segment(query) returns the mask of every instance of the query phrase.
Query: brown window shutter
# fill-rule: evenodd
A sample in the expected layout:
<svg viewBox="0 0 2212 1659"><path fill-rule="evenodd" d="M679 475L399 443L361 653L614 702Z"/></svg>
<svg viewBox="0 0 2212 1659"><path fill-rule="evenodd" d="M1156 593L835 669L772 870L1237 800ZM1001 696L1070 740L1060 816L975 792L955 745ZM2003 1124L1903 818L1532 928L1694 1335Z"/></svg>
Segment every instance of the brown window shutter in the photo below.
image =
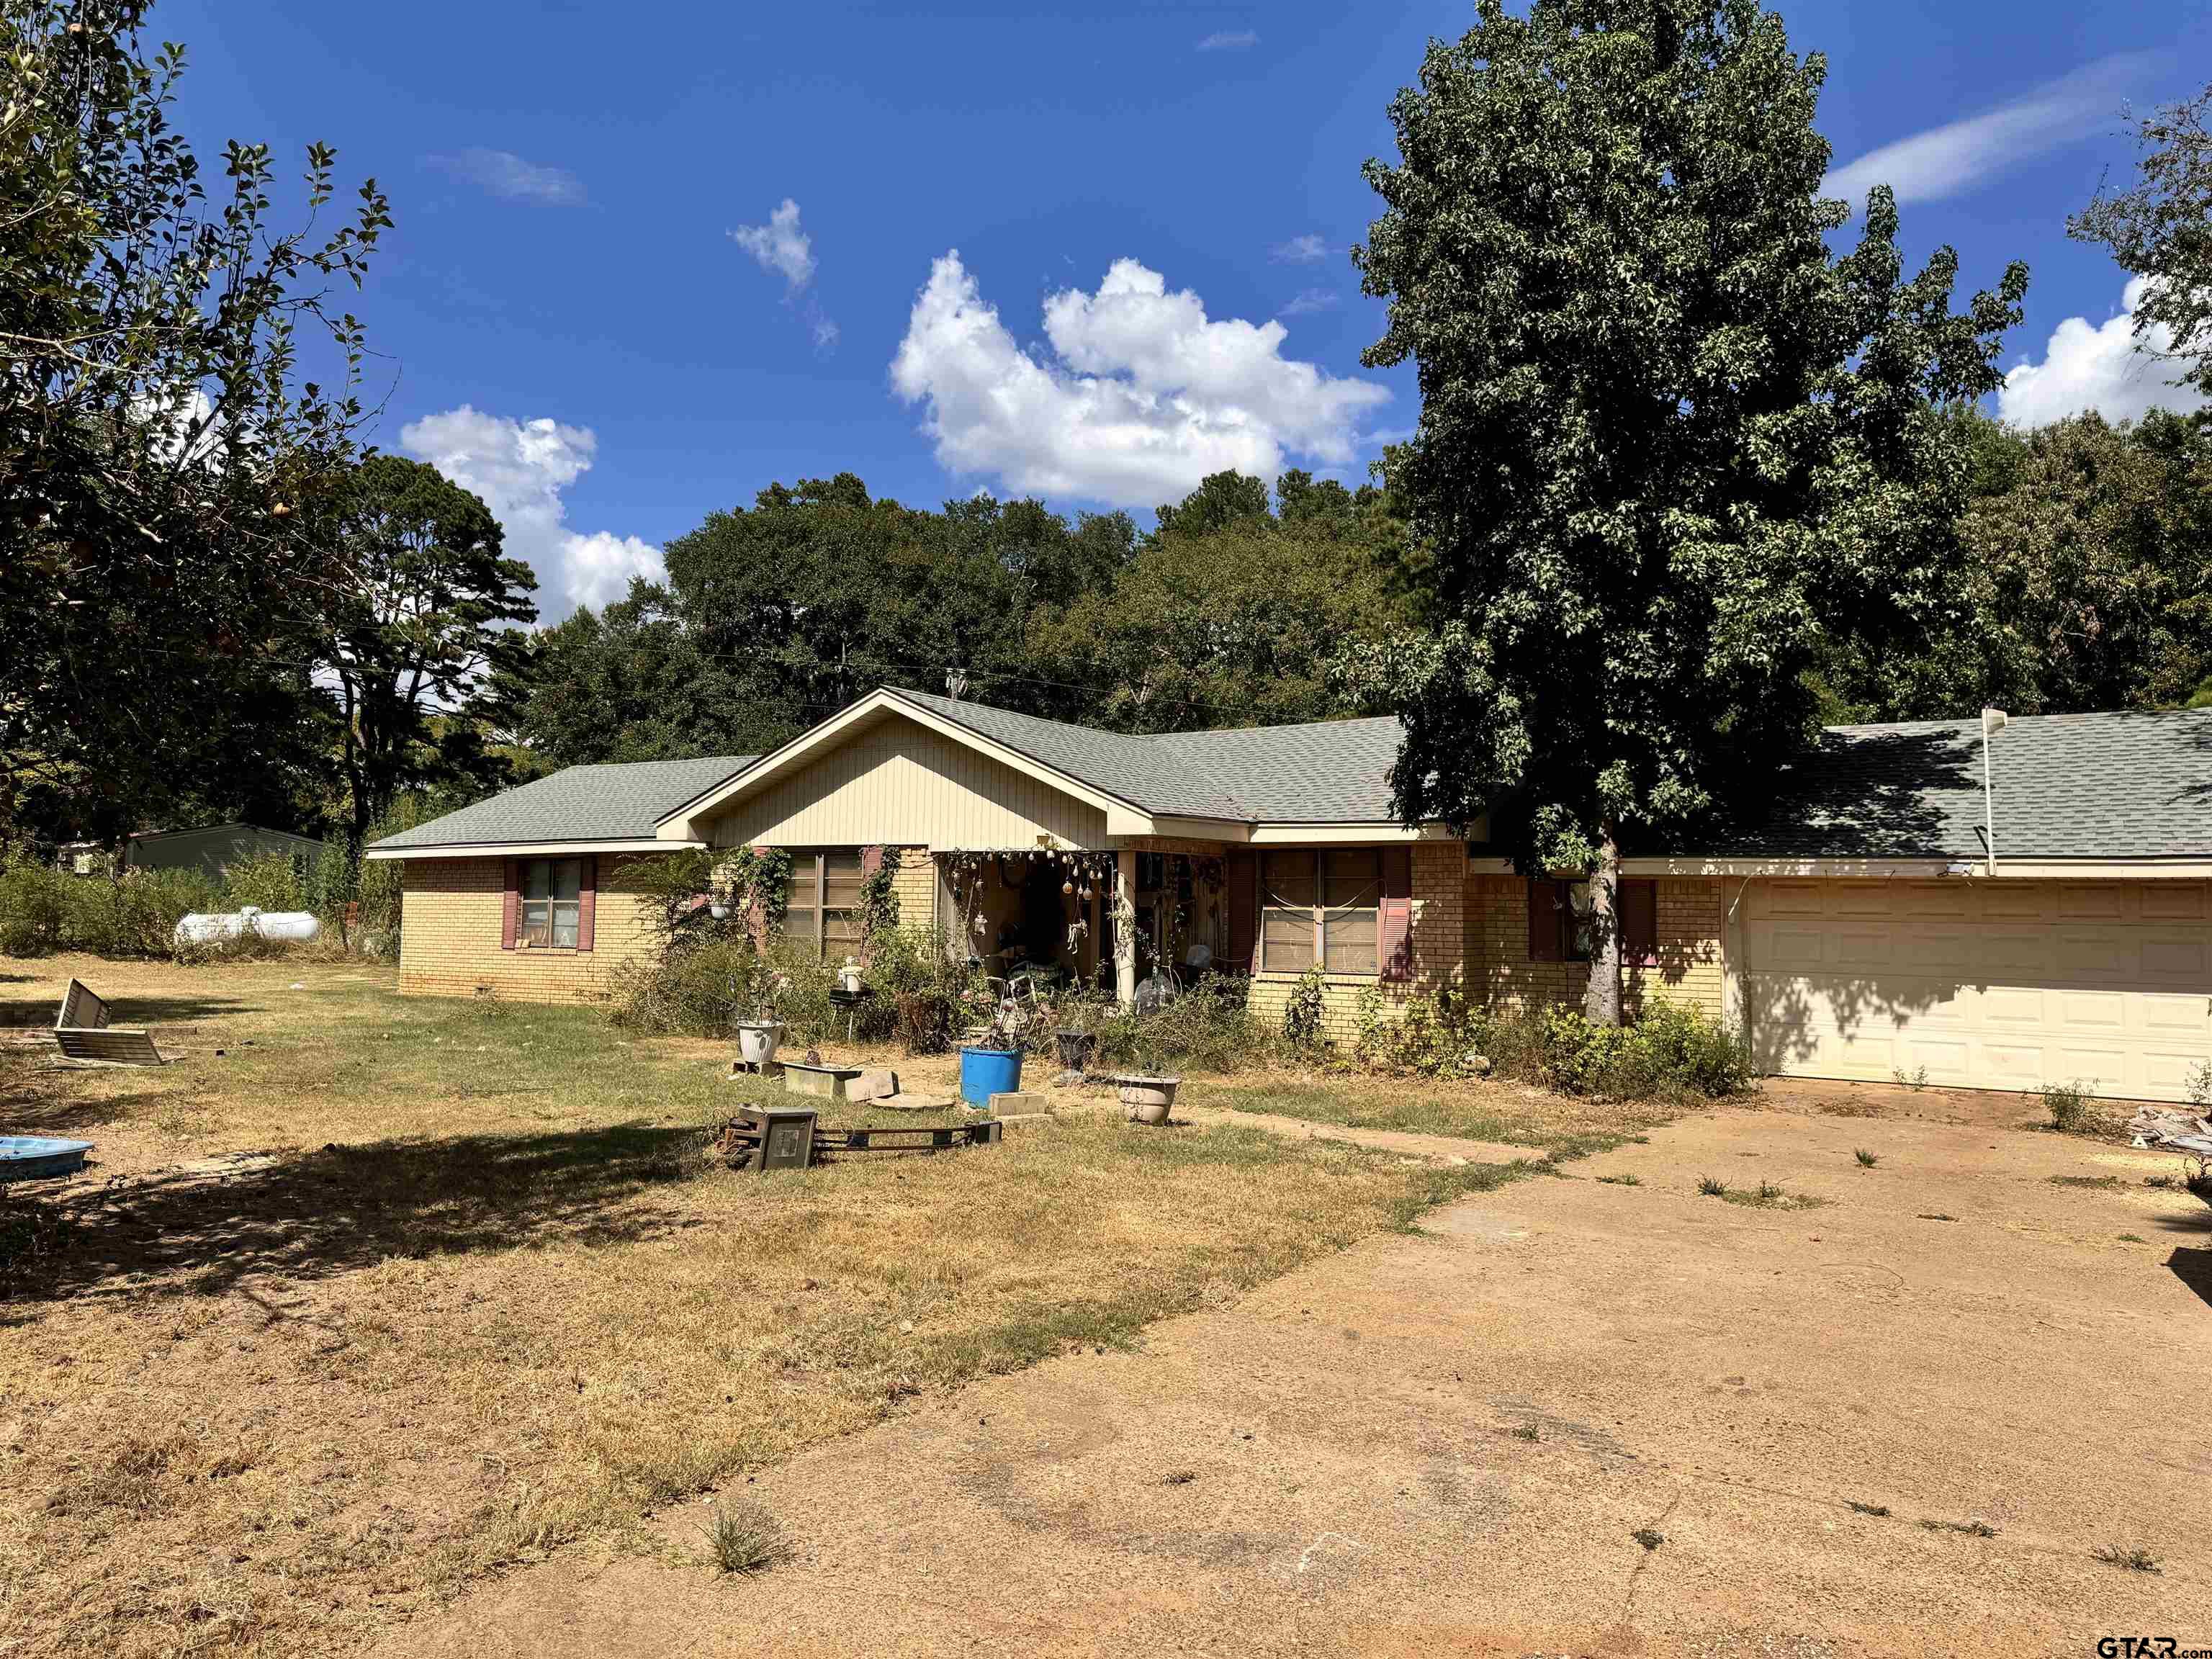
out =
<svg viewBox="0 0 2212 1659"><path fill-rule="evenodd" d="M1377 951L1380 977L1386 981L1407 982L1414 976L1411 941L1412 900L1407 896L1385 896L1381 900L1377 921Z"/></svg>
<svg viewBox="0 0 2212 1659"><path fill-rule="evenodd" d="M578 921L576 950L580 952L589 952L594 949L597 878L597 855L586 855L581 861L579 888Z"/></svg>
<svg viewBox="0 0 2212 1659"><path fill-rule="evenodd" d="M1562 960L1559 908L1561 902L1560 883L1547 879L1531 879L1528 884L1528 959L1533 962L1548 962Z"/></svg>
<svg viewBox="0 0 2212 1659"><path fill-rule="evenodd" d="M1257 901L1258 858L1249 851L1231 850L1224 858L1224 878L1228 893L1229 936L1229 965L1243 972L1254 971L1257 935Z"/></svg>
<svg viewBox="0 0 2212 1659"><path fill-rule="evenodd" d="M509 859L503 861L504 878L501 948L505 951L515 949L519 920L520 895L519 860Z"/></svg>
<svg viewBox="0 0 2212 1659"><path fill-rule="evenodd" d="M1385 897L1411 899L1411 848L1401 846L1383 848L1382 858L1382 891Z"/></svg>
<svg viewBox="0 0 2212 1659"><path fill-rule="evenodd" d="M1658 963L1656 903L1656 882L1650 880L1622 880L1620 884L1620 909L1624 959L1631 963L1649 966Z"/></svg>

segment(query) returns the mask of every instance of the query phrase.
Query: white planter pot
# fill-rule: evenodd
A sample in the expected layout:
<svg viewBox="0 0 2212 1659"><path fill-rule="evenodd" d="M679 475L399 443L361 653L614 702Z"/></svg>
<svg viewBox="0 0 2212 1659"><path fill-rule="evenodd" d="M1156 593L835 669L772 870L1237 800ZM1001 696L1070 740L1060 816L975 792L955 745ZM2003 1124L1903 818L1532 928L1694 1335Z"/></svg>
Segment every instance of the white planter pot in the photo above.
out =
<svg viewBox="0 0 2212 1659"><path fill-rule="evenodd" d="M740 1057L748 1064L756 1066L763 1066L773 1060L787 1029L781 1022L744 1022L737 1026Z"/></svg>
<svg viewBox="0 0 2212 1659"><path fill-rule="evenodd" d="M1167 1123L1180 1079L1143 1075L1125 1075L1115 1078L1118 1097L1126 1109L1130 1121L1156 1127Z"/></svg>

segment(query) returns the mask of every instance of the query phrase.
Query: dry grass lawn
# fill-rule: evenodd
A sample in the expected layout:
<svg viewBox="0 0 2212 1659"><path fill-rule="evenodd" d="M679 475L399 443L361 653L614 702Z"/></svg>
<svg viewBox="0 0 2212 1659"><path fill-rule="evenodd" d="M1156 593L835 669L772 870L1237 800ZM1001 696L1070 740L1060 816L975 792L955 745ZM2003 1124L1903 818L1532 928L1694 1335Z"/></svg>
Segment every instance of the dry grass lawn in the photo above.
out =
<svg viewBox="0 0 2212 1659"><path fill-rule="evenodd" d="M71 972L111 997L118 1024L149 1024L180 1063L161 1072L64 1068L28 1028L0 1035L0 1132L76 1134L97 1142L96 1169L67 1184L0 1195L6 1297L0 1342L0 1650L13 1655L322 1654L351 1650L482 1577L581 1536L664 1552L642 1517L680 1497L890 1416L932 1411L961 1382L1076 1348L1124 1344L1147 1322L1217 1300L1511 1172L1496 1164L1442 1169L1333 1143L1290 1144L1243 1127L1136 1133L1103 1104L1011 1130L1002 1148L761 1176L734 1175L703 1155L709 1128L753 1088L720 1080L724 1052L708 1044L630 1040L595 1012L398 999L376 969L279 963L198 969L64 959L0 963L0 1028L45 1025Z"/></svg>

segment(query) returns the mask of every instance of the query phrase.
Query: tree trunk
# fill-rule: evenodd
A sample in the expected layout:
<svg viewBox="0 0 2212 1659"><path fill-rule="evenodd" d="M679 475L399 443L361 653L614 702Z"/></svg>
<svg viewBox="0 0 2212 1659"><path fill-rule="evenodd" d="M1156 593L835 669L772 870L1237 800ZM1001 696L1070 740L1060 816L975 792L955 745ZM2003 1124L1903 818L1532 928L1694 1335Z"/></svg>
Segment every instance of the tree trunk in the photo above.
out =
<svg viewBox="0 0 2212 1659"><path fill-rule="evenodd" d="M1584 1012L1587 1018L1596 1026L1616 1027L1621 1023L1621 938L1619 918L1620 855L1616 825L1608 818L1600 824L1599 862L1589 880L1593 940Z"/></svg>

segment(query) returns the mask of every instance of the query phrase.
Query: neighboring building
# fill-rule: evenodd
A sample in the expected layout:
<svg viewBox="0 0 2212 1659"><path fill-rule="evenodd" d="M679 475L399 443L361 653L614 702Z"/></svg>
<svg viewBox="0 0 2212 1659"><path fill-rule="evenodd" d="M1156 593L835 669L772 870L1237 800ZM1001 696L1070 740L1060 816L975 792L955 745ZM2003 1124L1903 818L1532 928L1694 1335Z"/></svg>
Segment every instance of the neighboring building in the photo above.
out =
<svg viewBox="0 0 2212 1659"><path fill-rule="evenodd" d="M80 840L59 844L56 850L55 868L62 873L81 876L106 876L113 874L114 854L110 843L93 840Z"/></svg>
<svg viewBox="0 0 2212 1659"><path fill-rule="evenodd" d="M272 853L314 858L325 851L322 842L242 823L228 823L208 827L132 834L125 845L125 856L127 867L156 870L192 869L218 881L229 866Z"/></svg>
<svg viewBox="0 0 2212 1659"><path fill-rule="evenodd" d="M788 934L800 947L841 957L854 939L859 887L873 860L896 851L902 920L953 929L994 967L1036 961L1127 994L1113 955L1113 890L1128 891L1141 938L1250 976L1254 1011L1276 1018L1301 972L1322 969L1328 1035L1349 1036L1358 993L1458 984L1482 1000L1579 1001L1586 979L1583 883L1522 878L1483 841L1393 819L1387 777L1402 733L1390 719L1138 738L916 693L881 690L768 756L571 769L377 843L368 856L405 860L400 988L409 993L586 999L645 935L638 902L609 888L625 861L679 848L783 847L796 854ZM1993 793L1986 803L1977 721L1839 728L1778 781L1783 802L1765 830L1698 854L1626 859L1622 899L1628 995L1687 1001L1747 1032L1765 1069L1787 1074L2021 1088L2081 1079L2108 1097L2181 1098L2212 1043L2212 712L2019 718L1993 740ZM1984 843L1985 811L1996 825L1996 860Z"/></svg>

